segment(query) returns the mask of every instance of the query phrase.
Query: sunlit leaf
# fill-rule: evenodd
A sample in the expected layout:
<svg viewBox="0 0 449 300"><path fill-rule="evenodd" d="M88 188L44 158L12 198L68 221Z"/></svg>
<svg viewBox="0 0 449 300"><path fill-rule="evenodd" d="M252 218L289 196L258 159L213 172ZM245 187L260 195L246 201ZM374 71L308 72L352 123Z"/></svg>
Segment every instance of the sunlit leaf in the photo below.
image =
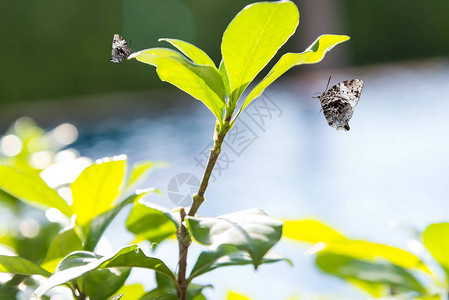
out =
<svg viewBox="0 0 449 300"><path fill-rule="evenodd" d="M73 212L76 216L76 223L81 226L85 225L98 215L110 209L113 205L114 201L120 193L120 189L124 178L126 165L126 156L119 156L111 158L105 158L86 168L71 185L73 200L72 208Z"/></svg>
<svg viewBox="0 0 449 300"><path fill-rule="evenodd" d="M189 277L189 280L192 280L193 278L220 267L229 266L246 265L253 264L253 259L246 253L231 245L221 245L214 249L202 252L193 268ZM292 263L288 259L278 256L271 254L269 254L264 256L262 260L262 264L268 263L272 263L281 261L285 261L290 264Z"/></svg>
<svg viewBox="0 0 449 300"><path fill-rule="evenodd" d="M141 62L155 66L157 69L157 73L162 81L166 81L170 83L189 94L195 98L203 102L212 112L221 123L222 121L222 116L225 105L224 99L225 93L223 82L221 76L215 67L200 65L193 63L178 52L167 48L151 48L134 53L130 55L129 59L135 58Z"/></svg>
<svg viewBox="0 0 449 300"><path fill-rule="evenodd" d="M311 243L316 243L320 242L327 243L336 241L347 240L347 238L337 231L329 226L317 220L311 219L306 219L302 220L284 220L283 237L285 237L297 241Z"/></svg>
<svg viewBox="0 0 449 300"><path fill-rule="evenodd" d="M193 238L197 241L202 244L218 246L221 245L232 245L243 251L247 251L253 260L253 264L255 268L262 263L262 258L269 250L273 246L278 242L282 234L282 222L271 218L264 212L258 209L252 209L220 216L215 218L195 217L187 217L186 220L187 227Z"/></svg>
<svg viewBox="0 0 449 300"><path fill-rule="evenodd" d="M250 300L252 299L248 297L236 292L232 291L228 291L227 294L226 299L229 300Z"/></svg>
<svg viewBox="0 0 449 300"><path fill-rule="evenodd" d="M136 201L149 194L156 191L155 189L147 189L145 190L141 190L132 195L131 195L124 200L113 208L97 216L93 219L89 225L86 241L84 246L84 250L89 251L93 251L104 232L111 222L124 207L133 202Z"/></svg>
<svg viewBox="0 0 449 300"><path fill-rule="evenodd" d="M130 213L126 222L126 226L128 230L143 239L149 240L152 243L159 243L165 239L175 234L181 222L179 213L170 211L162 207L144 201L140 201L134 205Z"/></svg>
<svg viewBox="0 0 449 300"><path fill-rule="evenodd" d="M231 94L230 89L230 83L226 68L224 64L223 59L220 63L219 67L219 71L223 81L225 89L226 96L229 97L230 97Z"/></svg>
<svg viewBox="0 0 449 300"><path fill-rule="evenodd" d="M329 34L320 36L306 51L299 53L285 53L264 78L250 93L246 98L242 106L242 110L256 98L260 96L267 87L292 67L304 64L311 64L320 62L324 58L325 54L338 44L343 42L349 40L349 36L343 35L332 35Z"/></svg>
<svg viewBox="0 0 449 300"><path fill-rule="evenodd" d="M119 291L116 293L117 295L121 294L124 300L131 299L139 299L145 294L145 290L142 284L128 284L130 285L125 285L121 287Z"/></svg>
<svg viewBox="0 0 449 300"><path fill-rule="evenodd" d="M369 282L387 284L393 286L400 287L407 290L417 291L421 293L425 293L425 288L419 283L415 277L404 268L388 263L374 263L356 259L342 255L327 253L322 253L317 255L316 263L319 268L325 272L332 274L345 279L355 279Z"/></svg>
<svg viewBox="0 0 449 300"><path fill-rule="evenodd" d="M386 284L381 283L369 282L356 279L347 279L348 282L369 294L374 297L378 298L389 295L390 290Z"/></svg>
<svg viewBox="0 0 449 300"><path fill-rule="evenodd" d="M57 192L49 187L38 174L22 172L12 167L0 165L0 189L26 203L30 205L44 210L50 208L55 208L59 210L64 214L69 217L72 215L72 210L64 199L59 196Z"/></svg>
<svg viewBox="0 0 449 300"><path fill-rule="evenodd" d="M299 21L299 13L297 8L293 2L289 1L276 1L274 2L261 2L252 4L247 6L240 12L236 16L231 22L224 33L221 48L223 58L230 81L231 92L235 94L235 98L240 97L246 87L272 58L278 50L288 39L295 31Z"/></svg>
<svg viewBox="0 0 449 300"><path fill-rule="evenodd" d="M58 267L56 272L46 281L42 284L39 287L35 292L38 297L42 296L45 292L54 287L60 285L77 278L91 271L99 269L125 267L135 267L152 269L167 276L174 282L177 282L173 274L167 266L159 259L151 257L147 257L137 245L133 245L131 246L127 246L119 250L114 254L100 258L99 256L91 252L83 251L74 252L65 258Z"/></svg>
<svg viewBox="0 0 449 300"><path fill-rule="evenodd" d="M12 256L0 255L0 272L5 273L19 274L26 275L41 275L47 277L51 276L51 273L42 268L35 264L23 258L16 256Z"/></svg>
<svg viewBox="0 0 449 300"><path fill-rule="evenodd" d="M438 261L443 268L449 277L449 223L436 223L428 226L425 230L422 235L423 242L425 246L436 260Z"/></svg>
<svg viewBox="0 0 449 300"><path fill-rule="evenodd" d="M180 40L176 39L162 38L163 39L159 39L159 41L165 41L171 44L179 50L186 56L191 59L194 63L201 65L205 65L210 66L217 68L216 67L214 63L210 57L202 50L195 46L187 42Z"/></svg>
<svg viewBox="0 0 449 300"><path fill-rule="evenodd" d="M323 251L329 252L366 260L373 260L381 258L385 259L396 265L406 268L417 268L431 275L432 274L425 264L421 260L419 257L405 250L387 245L360 240L351 240L351 241L328 243L325 247Z"/></svg>
<svg viewBox="0 0 449 300"><path fill-rule="evenodd" d="M52 240L49 247L45 258L41 266L45 269L51 272L54 272L61 259L73 251L82 250L82 242L76 232L74 228L70 228L62 231Z"/></svg>

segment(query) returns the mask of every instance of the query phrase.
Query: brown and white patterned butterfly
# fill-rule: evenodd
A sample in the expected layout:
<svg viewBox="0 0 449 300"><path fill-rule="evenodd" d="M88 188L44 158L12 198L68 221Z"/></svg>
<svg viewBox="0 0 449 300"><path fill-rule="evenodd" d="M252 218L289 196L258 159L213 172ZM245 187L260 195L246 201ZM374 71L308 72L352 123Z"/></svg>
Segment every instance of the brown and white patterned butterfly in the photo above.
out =
<svg viewBox="0 0 449 300"><path fill-rule="evenodd" d="M321 95L316 98L320 99L323 112L328 123L332 127L338 130L350 131L350 128L348 123L352 116L354 107L358 104L363 87L363 81L358 79L353 79L344 81L337 84L328 90L327 90L330 80L330 76L326 89Z"/></svg>
<svg viewBox="0 0 449 300"><path fill-rule="evenodd" d="M115 63L119 63L121 62L128 57L131 53L131 49L128 45L128 44L124 39L123 37L118 34L114 34L114 36L112 46L112 51L110 61L114 62Z"/></svg>

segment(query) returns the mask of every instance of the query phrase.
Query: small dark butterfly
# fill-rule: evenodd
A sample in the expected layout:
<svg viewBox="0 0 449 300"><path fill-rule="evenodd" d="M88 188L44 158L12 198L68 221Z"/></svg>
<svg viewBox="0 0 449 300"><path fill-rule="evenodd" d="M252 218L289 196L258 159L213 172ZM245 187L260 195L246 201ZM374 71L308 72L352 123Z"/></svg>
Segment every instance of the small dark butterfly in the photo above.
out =
<svg viewBox="0 0 449 300"><path fill-rule="evenodd" d="M329 125L330 126L338 130L350 131L350 128L348 123L353 114L353 110L359 101L363 86L363 81L358 79L353 79L344 81L337 84L328 90L327 89L330 81L330 77L325 91L321 95L317 97L320 101L326 119Z"/></svg>
<svg viewBox="0 0 449 300"><path fill-rule="evenodd" d="M128 45L128 44L124 39L123 37L118 34L114 34L114 36L112 46L112 51L110 61L114 62L115 63L119 63L121 62L128 57L131 53L131 49Z"/></svg>

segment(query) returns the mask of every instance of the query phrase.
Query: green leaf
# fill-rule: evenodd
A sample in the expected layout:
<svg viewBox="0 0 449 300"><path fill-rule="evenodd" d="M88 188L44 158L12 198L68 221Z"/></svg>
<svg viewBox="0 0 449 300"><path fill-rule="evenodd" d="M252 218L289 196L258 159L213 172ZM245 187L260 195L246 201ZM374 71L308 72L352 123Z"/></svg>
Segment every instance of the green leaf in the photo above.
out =
<svg viewBox="0 0 449 300"><path fill-rule="evenodd" d="M109 225L112 221L123 208L129 204L140 199L145 196L157 190L154 189L148 189L146 190L141 190L136 192L135 194L131 195L124 200L113 208L103 213L96 217L91 221L87 235L86 241L84 246L84 250L89 251L93 251L104 232Z"/></svg>
<svg viewBox="0 0 449 300"><path fill-rule="evenodd" d="M226 300L250 300L252 299L248 297L236 292L232 291L228 291L227 293Z"/></svg>
<svg viewBox="0 0 449 300"><path fill-rule="evenodd" d="M316 263L319 268L325 272L335 275L344 279L356 279L368 282L387 284L396 287L400 287L408 290L417 291L421 293L425 292L424 287L417 281L415 277L404 268L388 263L373 263L361 260L358 260L347 256L328 253L322 253L317 256Z"/></svg>
<svg viewBox="0 0 449 300"><path fill-rule="evenodd" d="M251 209L221 216L214 218L190 217L186 217L186 224L189 231L193 238L200 243L204 244L217 246L222 245L232 245L243 251L247 251L251 257L256 269L262 262L262 257L280 240L282 233L282 222L268 217L266 213L258 209Z"/></svg>
<svg viewBox="0 0 449 300"><path fill-rule="evenodd" d="M109 269L96 270L85 275L83 279L83 283L84 291L90 299L101 300L106 300L115 293L121 288L128 277L131 270L130 268L113 268ZM128 298L128 296L125 296L124 299Z"/></svg>
<svg viewBox="0 0 449 300"><path fill-rule="evenodd" d="M289 1L277 1L275 2L261 2L252 4L245 7L231 22L224 33L221 48L223 59L229 76L230 82L231 92L235 94L235 99L238 99L246 87L273 57L279 49L295 31L299 21L299 13L297 8L293 2Z"/></svg>
<svg viewBox="0 0 449 300"><path fill-rule="evenodd" d="M344 241L348 239L343 235L329 226L317 220L311 219L305 219L303 220L284 220L283 233L283 237L285 237L297 241L311 243L316 243L320 242L327 243L337 241Z"/></svg>
<svg viewBox="0 0 449 300"><path fill-rule="evenodd" d="M311 46L301 53L287 53L283 55L264 78L250 93L246 98L241 109L242 110L255 99L260 96L267 87L292 67L304 64L312 64L320 62L324 58L325 54L338 44L346 41L350 39L350 37L345 35L333 35L327 34L319 37Z"/></svg>
<svg viewBox="0 0 449 300"><path fill-rule="evenodd" d="M152 243L159 243L165 239L175 234L181 222L179 212L172 212L162 207L142 201L140 201L134 205L130 213L126 222L126 226L128 230L136 235L141 239L149 240Z"/></svg>
<svg viewBox="0 0 449 300"><path fill-rule="evenodd" d="M130 245L119 250L114 254L100 258L93 253L84 251L75 252L66 257L59 265L56 272L46 281L42 284L39 287L35 292L38 297L42 296L45 292L54 287L60 285L77 278L91 271L99 269L125 267L135 267L152 269L169 277L172 281L176 283L176 280L173 274L167 266L159 259L151 257L147 257L137 245Z"/></svg>
<svg viewBox="0 0 449 300"><path fill-rule="evenodd" d="M139 299L140 300L178 300L180 299L176 296L176 292L172 291L168 291L164 289L156 288L149 292Z"/></svg>
<svg viewBox="0 0 449 300"><path fill-rule="evenodd" d="M449 278L449 223L436 223L428 226L425 230L422 235L423 242L425 246L434 258L435 258L445 271Z"/></svg>
<svg viewBox="0 0 449 300"><path fill-rule="evenodd" d="M120 294L122 294L124 300L129 299L139 299L145 294L145 290L142 284L130 284L122 287L120 289L116 294L117 297Z"/></svg>
<svg viewBox="0 0 449 300"><path fill-rule="evenodd" d="M51 276L51 273L42 268L35 264L23 258L16 256L12 256L0 255L0 272L4 273L8 273L26 275L41 275L47 277Z"/></svg>
<svg viewBox="0 0 449 300"><path fill-rule="evenodd" d="M225 107L225 92L223 82L221 76L215 67L195 64L176 51L165 48L151 48L131 54L128 59L136 58L138 61L155 66L157 69L157 73L162 81L166 81L170 83L189 94L195 98L203 102L212 112L221 124L223 111Z"/></svg>
<svg viewBox="0 0 449 300"><path fill-rule="evenodd" d="M219 71L223 81L225 89L225 93L227 97L230 97L231 94L230 89L230 83L227 71L223 61L223 59L220 63L219 67Z"/></svg>
<svg viewBox="0 0 449 300"><path fill-rule="evenodd" d="M82 250L82 242L76 232L74 228L70 228L62 231L53 239L50 245L45 258L41 266L45 269L51 272L54 272L61 259L63 258L73 251Z"/></svg>
<svg viewBox="0 0 449 300"><path fill-rule="evenodd" d="M192 270L188 280L190 281L194 278L198 276L213 270L220 267L229 266L246 265L253 264L253 260L248 254L241 251L234 246L230 245L221 245L216 248L208 251L203 251L200 255L195 265ZM282 257L271 255L267 255L263 257L261 264L272 263L281 261L285 261L290 264L292 263L287 259Z"/></svg>
<svg viewBox="0 0 449 300"><path fill-rule="evenodd" d="M162 38L158 40L161 41L165 41L171 44L179 50L186 56L192 60L195 63L199 65L204 65L211 66L216 68L216 67L214 63L210 57L202 50L195 46L187 42L180 40L176 39Z"/></svg>
<svg viewBox="0 0 449 300"><path fill-rule="evenodd" d="M32 173L26 173L5 165L0 165L0 189L9 194L30 205L44 210L48 208L55 208L59 210L64 214L69 217L72 215L72 211L66 201L58 195L58 193L47 185L38 174Z"/></svg>
<svg viewBox="0 0 449 300"><path fill-rule="evenodd" d="M369 260L373 261L379 258L383 258L394 264L407 269L416 268L421 270L431 275L432 274L425 264L421 260L419 257L405 250L387 245L360 240L350 240L352 241L336 242L326 245L323 251L347 256L359 259Z"/></svg>
<svg viewBox="0 0 449 300"><path fill-rule="evenodd" d="M73 212L76 216L76 225L84 226L98 215L108 210L112 207L114 201L120 193L120 189L125 175L126 161L126 156L119 156L111 158L105 158L86 168L71 185L73 200L72 208Z"/></svg>

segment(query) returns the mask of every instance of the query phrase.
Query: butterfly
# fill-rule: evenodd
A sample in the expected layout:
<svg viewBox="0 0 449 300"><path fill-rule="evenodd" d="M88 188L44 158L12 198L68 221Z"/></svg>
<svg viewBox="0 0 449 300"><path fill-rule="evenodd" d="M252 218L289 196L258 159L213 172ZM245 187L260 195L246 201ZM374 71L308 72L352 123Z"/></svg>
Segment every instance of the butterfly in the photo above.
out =
<svg viewBox="0 0 449 300"><path fill-rule="evenodd" d="M121 62L128 57L131 53L131 49L128 45L128 44L124 39L123 37L118 34L114 34L114 36L112 46L112 51L110 61L114 62L115 63L119 63Z"/></svg>
<svg viewBox="0 0 449 300"><path fill-rule="evenodd" d="M363 81L359 79L353 79L344 81L337 84L328 90L330 80L330 76L326 89L321 95L317 97L320 101L325 117L329 125L330 126L338 130L350 131L350 128L348 123L353 114L353 110L359 101L363 86Z"/></svg>

